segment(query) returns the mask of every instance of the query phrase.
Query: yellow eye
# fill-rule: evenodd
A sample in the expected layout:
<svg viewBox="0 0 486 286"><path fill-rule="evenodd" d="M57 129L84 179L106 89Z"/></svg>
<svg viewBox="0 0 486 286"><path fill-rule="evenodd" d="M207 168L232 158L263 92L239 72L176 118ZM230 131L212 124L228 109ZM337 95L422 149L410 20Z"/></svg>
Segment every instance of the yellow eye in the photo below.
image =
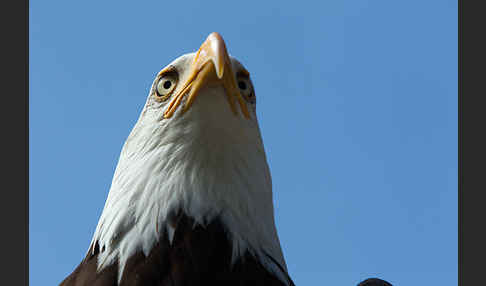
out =
<svg viewBox="0 0 486 286"><path fill-rule="evenodd" d="M163 101L169 98L176 86L178 81L177 75L174 73L168 73L170 74L163 75L159 80L156 87L156 99L160 101Z"/></svg>

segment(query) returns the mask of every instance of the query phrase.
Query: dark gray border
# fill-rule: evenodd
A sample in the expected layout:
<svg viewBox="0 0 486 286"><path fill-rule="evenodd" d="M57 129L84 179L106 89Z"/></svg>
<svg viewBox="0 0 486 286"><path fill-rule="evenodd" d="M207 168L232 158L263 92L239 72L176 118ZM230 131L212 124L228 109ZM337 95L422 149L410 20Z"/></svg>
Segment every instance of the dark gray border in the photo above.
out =
<svg viewBox="0 0 486 286"><path fill-rule="evenodd" d="M459 99L458 103L459 111L459 175L458 179L459 187L458 207L459 211L459 285L480 285L484 284L486 248L485 222L486 216L486 202L485 198L486 186L486 133L486 105L484 101L486 94L485 84L486 78L486 46L484 42L484 27L486 26L484 14L484 8L480 7L480 1L459 1L459 71L458 75L459 85Z"/></svg>
<svg viewBox="0 0 486 286"><path fill-rule="evenodd" d="M1 177L1 208L0 206L2 249L2 285L28 285L28 261L29 253L28 234L29 216L28 201L28 167L29 153L28 144L29 140L28 119L28 75L28 18L29 14L28 7L28 0L20 1L3 1L0 10L2 15L0 16L2 61L1 76L2 89L0 106L1 134L2 151L1 164L2 168Z"/></svg>

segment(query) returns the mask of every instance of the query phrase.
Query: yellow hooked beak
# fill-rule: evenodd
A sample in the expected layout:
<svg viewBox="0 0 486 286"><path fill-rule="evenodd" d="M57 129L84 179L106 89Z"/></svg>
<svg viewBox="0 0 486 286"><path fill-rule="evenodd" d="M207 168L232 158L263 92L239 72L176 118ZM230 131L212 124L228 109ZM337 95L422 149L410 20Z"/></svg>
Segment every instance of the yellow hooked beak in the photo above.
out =
<svg viewBox="0 0 486 286"><path fill-rule="evenodd" d="M186 112L190 108L202 87L211 84L221 84L224 88L230 107L236 116L238 114L235 101L239 103L242 112L246 118L249 118L249 113L245 102L237 86L235 77L233 73L231 63L224 40L219 33L213 32L208 36L206 40L199 49L191 65L191 69L190 74L179 93L175 95L169 104L167 109L164 113L164 118L170 118L179 106L184 95L189 91L189 95L183 108L182 113Z"/></svg>

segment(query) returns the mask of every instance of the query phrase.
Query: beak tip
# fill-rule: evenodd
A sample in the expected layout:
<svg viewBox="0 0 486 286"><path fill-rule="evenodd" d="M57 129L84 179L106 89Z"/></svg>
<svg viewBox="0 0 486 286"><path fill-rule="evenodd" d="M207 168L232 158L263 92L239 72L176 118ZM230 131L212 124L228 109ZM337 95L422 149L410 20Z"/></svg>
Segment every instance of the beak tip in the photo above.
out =
<svg viewBox="0 0 486 286"><path fill-rule="evenodd" d="M224 42L223 38L222 38L221 34L220 34L217 32L213 32L209 34L207 38L210 39L210 38L214 38L218 41L222 41Z"/></svg>
<svg viewBox="0 0 486 286"><path fill-rule="evenodd" d="M221 80L224 74L225 65L229 58L226 47L225 43L221 35L217 32L211 32L208 36L205 42L208 45L204 48L211 50L207 53L213 55L212 59L216 70L217 77Z"/></svg>
<svg viewBox="0 0 486 286"><path fill-rule="evenodd" d="M216 71L218 79L222 79L224 74L224 66L219 66Z"/></svg>

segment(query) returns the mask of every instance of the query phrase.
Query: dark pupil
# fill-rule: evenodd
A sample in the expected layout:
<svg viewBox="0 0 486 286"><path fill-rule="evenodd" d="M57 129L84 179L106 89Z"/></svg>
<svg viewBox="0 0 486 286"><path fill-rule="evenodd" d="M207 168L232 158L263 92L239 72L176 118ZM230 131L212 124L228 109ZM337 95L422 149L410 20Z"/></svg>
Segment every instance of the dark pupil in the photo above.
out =
<svg viewBox="0 0 486 286"><path fill-rule="evenodd" d="M166 89L169 89L171 86L171 82L170 81L166 81L163 83L163 87Z"/></svg>
<svg viewBox="0 0 486 286"><path fill-rule="evenodd" d="M245 90L247 87L245 82L243 81L239 81L238 84L239 88L243 90Z"/></svg>

